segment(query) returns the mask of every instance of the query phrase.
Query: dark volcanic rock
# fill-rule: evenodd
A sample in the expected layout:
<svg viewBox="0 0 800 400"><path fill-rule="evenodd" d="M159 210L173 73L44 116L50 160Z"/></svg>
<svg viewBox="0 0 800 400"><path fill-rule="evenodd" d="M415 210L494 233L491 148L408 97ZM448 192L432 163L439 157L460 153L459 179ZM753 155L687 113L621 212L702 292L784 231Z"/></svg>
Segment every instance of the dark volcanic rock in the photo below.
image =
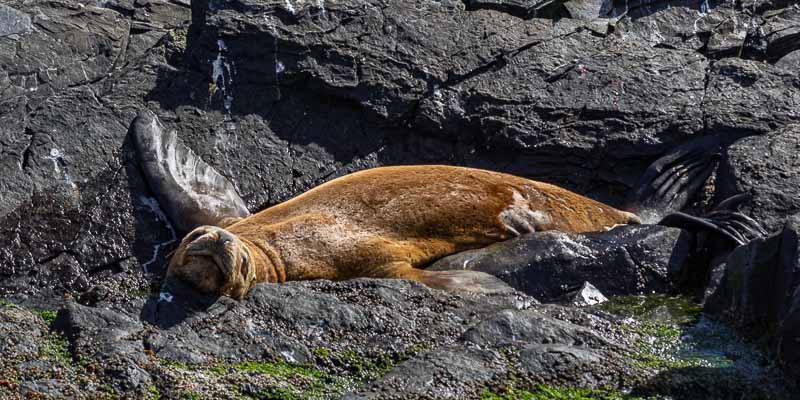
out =
<svg viewBox="0 0 800 400"><path fill-rule="evenodd" d="M796 50L780 58L775 64L775 66L783 68L787 70L792 71L796 73L800 70L800 50Z"/></svg>
<svg viewBox="0 0 800 400"><path fill-rule="evenodd" d="M538 306L528 310L507 310L497 313L466 331L458 340L461 346L446 346L423 353L400 365L381 379L356 392L347 398L472 398L481 386L504 385L508 379L517 379L527 385L542 382L548 382L557 386L564 385L595 386L613 385L624 373L623 348L625 340L612 334L614 322L583 312L560 307Z"/></svg>
<svg viewBox="0 0 800 400"><path fill-rule="evenodd" d="M537 306L535 300L518 294L492 295L455 294L429 289L411 281L359 279L339 283L322 281L259 285L241 302L222 297L203 309L187 309L184 320L176 323L149 326L139 321L139 313L151 322L166 307L193 300L173 298L171 303L156 299L128 302L122 305L103 303L93 308L70 303L60 314L54 326L70 340L75 356L104 365L119 385L137 389L149 383L153 374L160 374L158 365L174 363L202 368L220 363L230 364L263 360L305 364L313 361L317 349L323 348L335 355L353 353L366 355L401 354L415 348L428 350L399 365L383 378L359 391L357 397L375 397L382 390L393 387L400 396L414 395L472 397L485 386L505 382L509 373L524 374L526 381L616 385L621 376L631 373L625 367L623 338L611 320L568 308ZM552 369L547 366L557 361L561 367ZM517 347L517 353L503 350ZM430 379L440 383L430 386Z"/></svg>
<svg viewBox="0 0 800 400"><path fill-rule="evenodd" d="M429 269L438 270L467 269L485 272L498 276L515 288L541 300L553 300L588 281L592 283L606 295L618 295L668 291L674 287L689 263L688 257L692 247L693 236L678 229L656 226L642 225L621 227L606 233L572 234L557 232L547 232L535 233L479 249L452 255L434 263Z"/></svg>
<svg viewBox="0 0 800 400"><path fill-rule="evenodd" d="M800 211L800 125L791 125L762 136L757 136L740 139L728 148L719 170L717 185L717 196L722 198L739 193L750 193L753 197L752 201L744 205L743 210L757 220L770 231L774 232L782 227L787 217Z"/></svg>
<svg viewBox="0 0 800 400"><path fill-rule="evenodd" d="M317 168L299 169L306 163L277 162L282 153L268 149L247 159L274 173L259 178L236 172L244 197L255 204L282 199L294 191L349 170L379 163L442 162L494 168L562 184L578 191L612 201L639 177L636 170L664 150L703 129L702 103L707 62L698 52L654 48L618 37L605 37L607 29L567 18L557 22L535 18L524 24L509 14L488 10L464 11L462 2L430 3L419 9L402 2L342 2L322 8L305 2L287 9L285 2L243 2L239 9L206 10L198 4L207 24L190 54L215 82L212 93L195 93L196 98L210 94L212 105L230 113L239 135L248 136L254 128L260 137L276 137L289 142L294 160L306 154L319 161ZM213 149L210 143L232 136L219 131L212 137L203 137L211 157L225 159L244 144L227 140ZM338 121L350 121L324 135L314 132L316 120L293 118L299 106L328 126L333 113ZM269 193L259 188L275 188L285 163L293 171L290 193ZM325 100L326 108L314 109L319 101L300 100L307 93L319 93ZM355 105L357 113L327 104ZM269 130L249 122L269 119ZM212 163L224 171L230 167L218 161ZM234 171L250 168L242 162ZM350 133L367 130L368 135ZM186 126L181 131L197 130Z"/></svg>
<svg viewBox="0 0 800 400"><path fill-rule="evenodd" d="M796 377L800 374L795 362L800 354L800 347L797 340L798 328L797 294L800 284L800 213L789 219L782 231L769 238L756 240L745 246L740 246L727 258L724 276L716 290L706 302L705 311L729 321L749 335L762 339L769 344L770 349L776 352L783 365Z"/></svg>
<svg viewBox="0 0 800 400"><path fill-rule="evenodd" d="M231 180L252 213L343 174L384 164L443 163L489 168L551 182L618 206L651 162L684 142L714 134L727 143L744 134L765 134L733 145L717 181L721 192L751 191L755 200L748 212L777 229L788 212L795 212L791 144L798 116L797 5L787 0L760 0L752 2L682 0L472 1L413 2L373 0L318 2L287 0L190 1L184 0L11 0L0 6L0 296L30 306L54 307L68 301L56 325L69 337L69 359L56 362L40 355L53 334L28 310L1 311L3 335L20 348L3 347L2 373L28 379L0 380L0 398L40 394L59 397L137 396L160 389L165 397L267 395L258 388L288 389L285 382L239 369L245 362L306 362L324 366L327 376L353 376L352 356L391 352L393 362L413 359L357 395L374 396L383 388L407 386L423 396L476 396L479 385L491 386L515 376L554 384L617 385L621 372L612 347L577 344L567 333L587 329L616 344L619 324L562 306L544 318L524 310L530 299L444 294L404 282L367 281L259 286L245 303L212 298L198 307L143 298L160 280L164 259L176 237L129 155L128 129L137 110L150 109L207 163ZM532 253L520 247L502 250L514 263L507 278L547 300L588 280L607 294L669 289L673 272L686 262L680 249L691 240L675 230L640 226L597 235L536 234L540 244L527 237L509 243L538 249L546 268L524 268ZM571 323L552 343L541 343L532 332L508 354L497 342L478 348L462 334L473 327L505 324L510 314L518 321L538 321L546 328ZM781 355L794 361L795 317L785 317ZM423 341L431 347L417 356L405 352ZM421 386L432 378L442 386L439 391ZM379 374L354 378L361 383L378 379ZM113 382L112 393L104 392L103 381ZM227 368L224 382L215 368ZM775 148L783 155L762 155Z"/></svg>
<svg viewBox="0 0 800 400"><path fill-rule="evenodd" d="M800 111L796 106L800 84L800 76L765 63L733 58L716 61L710 69L707 85L707 91L703 102L705 114L706 128L713 131L732 132L740 131L758 133L766 133L796 122L800 116ZM767 103L770 107L764 107Z"/></svg>
<svg viewBox="0 0 800 400"><path fill-rule="evenodd" d="M119 165L111 173L102 173L92 181L37 195L0 219L0 294L40 298L50 296L57 298L64 292L83 292L95 285L116 286L115 296L123 296L127 293L146 291L149 285L142 272L142 267L158 272L166 252L162 247L174 241L174 234L155 200L146 193L146 188L138 171ZM137 187L140 194L134 197L130 190Z"/></svg>
<svg viewBox="0 0 800 400"><path fill-rule="evenodd" d="M0 397L5 399L40 398L98 398L110 395L103 384L104 379L96 374L91 363L77 364L68 348L69 343L60 335L50 332L47 321L43 317L44 313L36 312L0 301L0 337L2 341L0 345L0 370L3 374L0 380Z"/></svg>
<svg viewBox="0 0 800 400"><path fill-rule="evenodd" d="M608 300L608 299L602 292L589 282L587 281L582 284L578 289L568 292L557 300L559 304L570 305L580 307L590 306L602 303Z"/></svg>
<svg viewBox="0 0 800 400"><path fill-rule="evenodd" d="M766 50L768 58L773 61L779 59L792 52L800 49L800 6L796 4L782 9L764 13L765 21L761 27L763 36L766 43Z"/></svg>

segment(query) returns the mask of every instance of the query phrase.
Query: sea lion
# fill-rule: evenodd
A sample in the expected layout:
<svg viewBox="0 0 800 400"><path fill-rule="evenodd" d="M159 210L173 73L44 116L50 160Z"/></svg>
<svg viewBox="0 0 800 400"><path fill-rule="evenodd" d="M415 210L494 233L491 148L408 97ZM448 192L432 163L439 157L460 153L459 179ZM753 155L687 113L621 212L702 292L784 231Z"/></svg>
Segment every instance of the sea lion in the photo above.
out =
<svg viewBox="0 0 800 400"><path fill-rule="evenodd" d="M418 269L441 257L461 251L481 247L534 231L557 230L572 232L600 231L618 224L639 223L638 217L552 185L494 172L458 167L430 165L375 168L359 172L330 181L286 202L267 209L226 227L201 226L186 236L170 261L168 273L190 282L203 291L216 291L239 299L257 282L278 282L313 279L339 280L360 277L412 279L434 288L459 289L466 286L457 279L464 271L435 272Z"/></svg>
<svg viewBox="0 0 800 400"><path fill-rule="evenodd" d="M494 276L473 271L426 271L419 268L447 255L484 246L534 231L557 230L568 232L603 231L616 225L641 223L637 216L552 185L507 174L463 167L426 165L385 167L361 171L332 180L292 199L227 225L222 223L197 227L185 237L170 259L166 275L189 282L201 291L242 298L255 283L315 279L341 280L362 277L412 279L434 288L483 292L507 291L509 287ZM148 112L138 116L133 126L134 135L146 137L135 140L142 143L156 143L149 136L173 136L176 132L165 132ZM157 190L186 191L188 186L169 182L192 181L203 188L202 179L171 179L172 169L144 165L145 174L155 174L147 181L166 182ZM189 158L172 151L155 157ZM194 197L167 195L162 197L171 201ZM162 159L154 164L176 165L176 160ZM172 208L185 211L195 206L191 203ZM219 221L231 221L224 215L216 215ZM210 188L207 193L230 193ZM161 142L178 142L171 138L161 138ZM187 147L172 146L190 152Z"/></svg>

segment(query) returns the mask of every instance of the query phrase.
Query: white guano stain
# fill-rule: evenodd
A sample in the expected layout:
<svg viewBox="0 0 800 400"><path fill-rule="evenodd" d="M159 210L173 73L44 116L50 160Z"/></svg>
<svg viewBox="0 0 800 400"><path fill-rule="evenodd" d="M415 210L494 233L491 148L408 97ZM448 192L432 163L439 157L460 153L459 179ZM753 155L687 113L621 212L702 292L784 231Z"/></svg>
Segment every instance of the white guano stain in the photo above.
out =
<svg viewBox="0 0 800 400"><path fill-rule="evenodd" d="M68 171L64 170L62 174L61 163L64 162L64 155L60 149L54 147L50 151L48 156L42 157L52 161L55 173L59 177L63 175L64 182L73 190L77 190L77 186L75 182L70 175Z"/></svg>
<svg viewBox="0 0 800 400"><path fill-rule="evenodd" d="M142 264L143 269L145 273L149 272L149 266L156 261L162 248L171 244L177 240L176 234L171 224L157 202L157 200L151 197L141 196L140 199L143 205L144 205L156 216L156 220L159 220L163 222L169 231L171 237L169 240L159 243L154 246L153 255L149 260Z"/></svg>
<svg viewBox="0 0 800 400"><path fill-rule="evenodd" d="M171 303L174 297L171 293L167 292L160 292L159 295L159 302L165 301L166 302Z"/></svg>
<svg viewBox="0 0 800 400"><path fill-rule="evenodd" d="M226 43L221 39L217 39L217 45L218 49L216 58L211 62L212 66L211 79L216 88L222 92L223 98L223 107L226 114L230 114L231 108L234 98L230 86L234 84L233 75L235 71L232 63L222 54L228 50Z"/></svg>

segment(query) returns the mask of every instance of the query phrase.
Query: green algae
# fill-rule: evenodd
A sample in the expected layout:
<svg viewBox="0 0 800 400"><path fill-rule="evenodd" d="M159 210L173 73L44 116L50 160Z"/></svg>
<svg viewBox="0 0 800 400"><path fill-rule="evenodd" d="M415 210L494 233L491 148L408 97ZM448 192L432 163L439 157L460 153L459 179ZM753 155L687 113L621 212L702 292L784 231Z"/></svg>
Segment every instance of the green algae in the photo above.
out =
<svg viewBox="0 0 800 400"><path fill-rule="evenodd" d="M562 388L539 384L530 390L512 389L508 389L504 392L500 393L495 393L487 391L483 392L480 397L481 400L646 400L646 398L631 395L608 389L574 388Z"/></svg>
<svg viewBox="0 0 800 400"><path fill-rule="evenodd" d="M691 392L708 392L708 398L722 398L728 393L745 393L744 399L759 399L771 391L782 389L768 382L776 382L774 371L767 364L765 356L753 345L742 341L731 328L702 314L702 308L688 297L660 295L617 297L595 308L623 317L620 322L622 331L627 332L633 342L629 362L631 369L655 374L647 383L637 388L637 393L684 396Z"/></svg>
<svg viewBox="0 0 800 400"><path fill-rule="evenodd" d="M57 315L57 311L51 310L35 310L35 311L48 325L52 324L55 320Z"/></svg>
<svg viewBox="0 0 800 400"><path fill-rule="evenodd" d="M696 303L686 296L672 296L660 294L643 296L621 296L615 297L594 307L620 316L634 318L638 320L645 320L677 325L684 325L696 322L702 310L702 306Z"/></svg>
<svg viewBox="0 0 800 400"><path fill-rule="evenodd" d="M40 358L46 359L61 364L70 364L72 361L71 353L69 351L69 345L68 341L59 335L55 334L50 334L39 348L38 354Z"/></svg>

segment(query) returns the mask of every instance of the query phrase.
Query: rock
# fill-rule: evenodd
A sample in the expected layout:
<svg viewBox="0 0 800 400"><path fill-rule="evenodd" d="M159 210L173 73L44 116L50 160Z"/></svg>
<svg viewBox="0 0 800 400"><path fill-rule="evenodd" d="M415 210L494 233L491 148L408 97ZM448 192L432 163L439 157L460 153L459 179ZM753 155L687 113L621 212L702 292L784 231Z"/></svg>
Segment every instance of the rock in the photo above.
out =
<svg viewBox="0 0 800 400"><path fill-rule="evenodd" d="M798 156L798 140L800 140L800 125L790 125L766 135L742 138L728 148L719 168L716 195L720 198L740 193L750 193L753 199L742 207L743 211L757 220L769 231L774 232L781 229L787 216L800 212L800 156Z"/></svg>
<svg viewBox="0 0 800 400"><path fill-rule="evenodd" d="M643 1L625 5L614 9L611 15L624 16L616 26L621 30L618 34L648 42L656 46L697 51L704 51L710 55L719 56L739 53L742 48L747 31L743 24L736 23L741 16L740 11L722 6L711 8L703 1L668 2L664 1Z"/></svg>
<svg viewBox="0 0 800 400"><path fill-rule="evenodd" d="M165 0L136 0L134 4L134 27L141 30L160 29L171 29L187 25L191 18L190 2L187 0L169 1Z"/></svg>
<svg viewBox="0 0 800 400"><path fill-rule="evenodd" d="M785 368L796 377L799 372L793 363L800 351L796 337L798 330L798 316L796 295L800 286L800 259L798 251L800 244L800 213L789 219L782 231L769 238L756 240L745 246L740 246L728 258L726 262L725 273L717 289L706 301L705 311L728 321L750 336L763 340L778 356Z"/></svg>
<svg viewBox="0 0 800 400"><path fill-rule="evenodd" d="M572 18L586 21L590 21L605 16L610 10L613 2L608 0L570 0L565 2L564 1L564 6L567 10Z"/></svg>
<svg viewBox="0 0 800 400"><path fill-rule="evenodd" d="M542 17L547 18L555 18L567 15L559 2L555 2L544 0L469 0L465 2L468 10L490 9L499 11L513 15L522 18Z"/></svg>
<svg viewBox="0 0 800 400"><path fill-rule="evenodd" d="M503 358L495 352L452 346L427 352L402 364L368 387L356 393L347 395L344 399L420 398L467 398L479 392L481 387L494 380L503 379L508 372L505 367Z"/></svg>
<svg viewBox="0 0 800 400"><path fill-rule="evenodd" d="M16 35L26 33L31 29L31 19L29 15L6 5L0 5L0 36Z"/></svg>
<svg viewBox="0 0 800 400"><path fill-rule="evenodd" d="M796 379L800 376L800 368L798 368L798 361L800 361L800 344L797 340L800 335L800 292L796 286L795 290L791 297L788 310L785 317L781 322L777 336L777 355L780 363L788 373L788 374Z"/></svg>
<svg viewBox="0 0 800 400"><path fill-rule="evenodd" d="M602 303L608 301L608 298L604 296L602 292L589 282L585 282L577 289L567 293L559 299L559 303L569 305L580 307L590 306Z"/></svg>
<svg viewBox="0 0 800 400"><path fill-rule="evenodd" d="M610 342L593 330L568 322L551 319L549 315L532 310L528 312L519 312L512 310L506 310L496 314L467 330L462 336L463 340L480 346L499 347L516 342L543 344L586 345L595 348L606 348L611 346Z"/></svg>
<svg viewBox="0 0 800 400"><path fill-rule="evenodd" d="M797 24L800 19L800 7L796 4L793 5L779 10L764 13L765 19L764 23L761 27L763 36L766 42L766 52L770 60L777 60L792 52L800 49L800 25Z"/></svg>
<svg viewBox="0 0 800 400"><path fill-rule="evenodd" d="M152 197L148 196L139 171L119 165L113 173L101 174L94 180L36 196L4 217L0 217L0 278L0 295L24 295L30 298L58 297L67 291L81 292L99 284L115 286L120 289L114 296L130 298L130 293L145 290L150 285L141 268L151 266L154 273L161 270L153 262L164 260L169 244L175 241L174 233ZM131 198L131 187L140 187L140 195Z"/></svg>
<svg viewBox="0 0 800 400"><path fill-rule="evenodd" d="M618 295L669 291L681 278L687 267L693 239L691 235L678 229L649 225L619 227L606 233L570 234L559 232L539 232L489 246L485 248L452 255L436 262L429 269L435 270L468 269L490 273L504 280L513 287L538 299L552 301L586 282L595 282L599 290L607 295Z"/></svg>
<svg viewBox="0 0 800 400"><path fill-rule="evenodd" d="M0 398L28 398L43 397L56 398L101 397L105 394L101 386L104 379L88 368L90 363L81 364L74 360L66 340L58 334L49 332L45 312L32 310L0 300L0 336L2 340L0 347Z"/></svg>
<svg viewBox="0 0 800 400"><path fill-rule="evenodd" d="M734 58L727 58L715 62L710 69L704 104L706 127L709 131L723 132L729 135L745 133L767 133L795 123L800 115L800 111L794 106L800 93L794 89L782 90L775 89L796 87L799 77L784 70L765 63ZM755 106L757 104L770 104L770 107Z"/></svg>
<svg viewBox="0 0 800 400"><path fill-rule="evenodd" d="M800 68L800 50L796 50L780 58L774 65L785 69L791 71L797 72Z"/></svg>
<svg viewBox="0 0 800 400"><path fill-rule="evenodd" d="M611 384L626 372L620 358L625 352L616 335L613 322L574 310L559 307L525 310L535 306L535 301L514 295L492 295L454 294L429 289L411 281L359 279L345 282L318 281L259 285L242 301L221 298L202 309L187 310L183 322L162 327L149 327L138 320L140 314L149 319L160 312L163 301L153 298L120 306L102 302L95 308L70 303L59 314L54 327L69 339L76 356L102 365L114 377L115 387L138 388L148 384L161 365L190 365L196 368L223 363L227 365L265 360L302 364L313 362L312 349L323 347L336 354L377 354L402 352L417 345L429 349L400 364L385 376L354 394L353 398L373 397L387 388L395 388L399 393L438 396L471 397L487 384L503 382L508 371L506 365L519 365L523 374L566 382L573 378L580 384ZM497 350L509 346L520 347L520 353L504 353ZM194 300L174 298L172 304L187 305ZM546 365L560 359L559 370L548 369ZM441 384L429 385L431 379Z"/></svg>
<svg viewBox="0 0 800 400"><path fill-rule="evenodd" d="M619 356L625 352L603 336L602 322L597 321L581 326L565 321L563 313L576 315L559 307L550 309L521 311L515 310L501 311L466 331L458 341L467 345L441 347L425 352L398 366L382 378L346 397L353 399L382 398L388 394L388 398L419 397L444 398L473 398L481 387L505 382L507 374L515 376L526 384L543 381L586 386L609 384L618 377L623 368ZM518 351L502 351L502 349L518 349Z"/></svg>
<svg viewBox="0 0 800 400"><path fill-rule="evenodd" d="M796 45L796 6L788 0L758 0L744 7L733 2L675 1L445 1L429 2L252 0L196 2L182 0L38 1L8 0L0 6L0 296L28 307L64 307L57 325L70 338L66 357L41 357L55 337L33 311L0 311L0 334L16 347L3 346L2 374L19 380L0 380L0 397L145 397L159 391L166 397L269 396L326 386L320 397L338 397L342 388L366 384L356 397L410 382L419 395L476 397L480 386L502 386L517 372L531 383L617 385L626 373L615 359L625 352L571 343L574 332L627 346L619 322L572 307L547 308L526 297L452 295L408 283L363 280L342 283L314 282L259 286L245 302L196 297L187 302L179 290L162 301L152 292L160 283L165 258L177 238L130 157L129 126L137 110L150 109L206 162L230 180L253 213L338 176L378 165L441 163L488 168L550 182L619 206L648 164L682 143L715 134L725 142L756 133L785 149L797 118L798 74L790 66ZM684 248L692 239L677 231L651 227L631 227L596 235L539 234L543 267L510 269L508 279L543 278L524 288L548 301L589 280L607 295L672 288L672 271L686 264ZM757 202L750 213L780 227L783 205L765 200L793 175L775 177L765 170L751 180L740 163L731 161L725 188L751 187ZM472 326L490 331L505 323L524 330L534 320L550 331L526 334L509 356L493 342L478 350L463 334ZM792 361L793 319L784 317L783 356ZM508 258L528 262L532 254L511 249ZM359 366L391 360L359 376ZM542 343L534 336L552 331L554 343ZM397 365L391 379L379 383L382 372ZM433 375L441 389L421 387ZM422 342L431 343L426 352L415 347ZM459 362L469 367L450 373Z"/></svg>

